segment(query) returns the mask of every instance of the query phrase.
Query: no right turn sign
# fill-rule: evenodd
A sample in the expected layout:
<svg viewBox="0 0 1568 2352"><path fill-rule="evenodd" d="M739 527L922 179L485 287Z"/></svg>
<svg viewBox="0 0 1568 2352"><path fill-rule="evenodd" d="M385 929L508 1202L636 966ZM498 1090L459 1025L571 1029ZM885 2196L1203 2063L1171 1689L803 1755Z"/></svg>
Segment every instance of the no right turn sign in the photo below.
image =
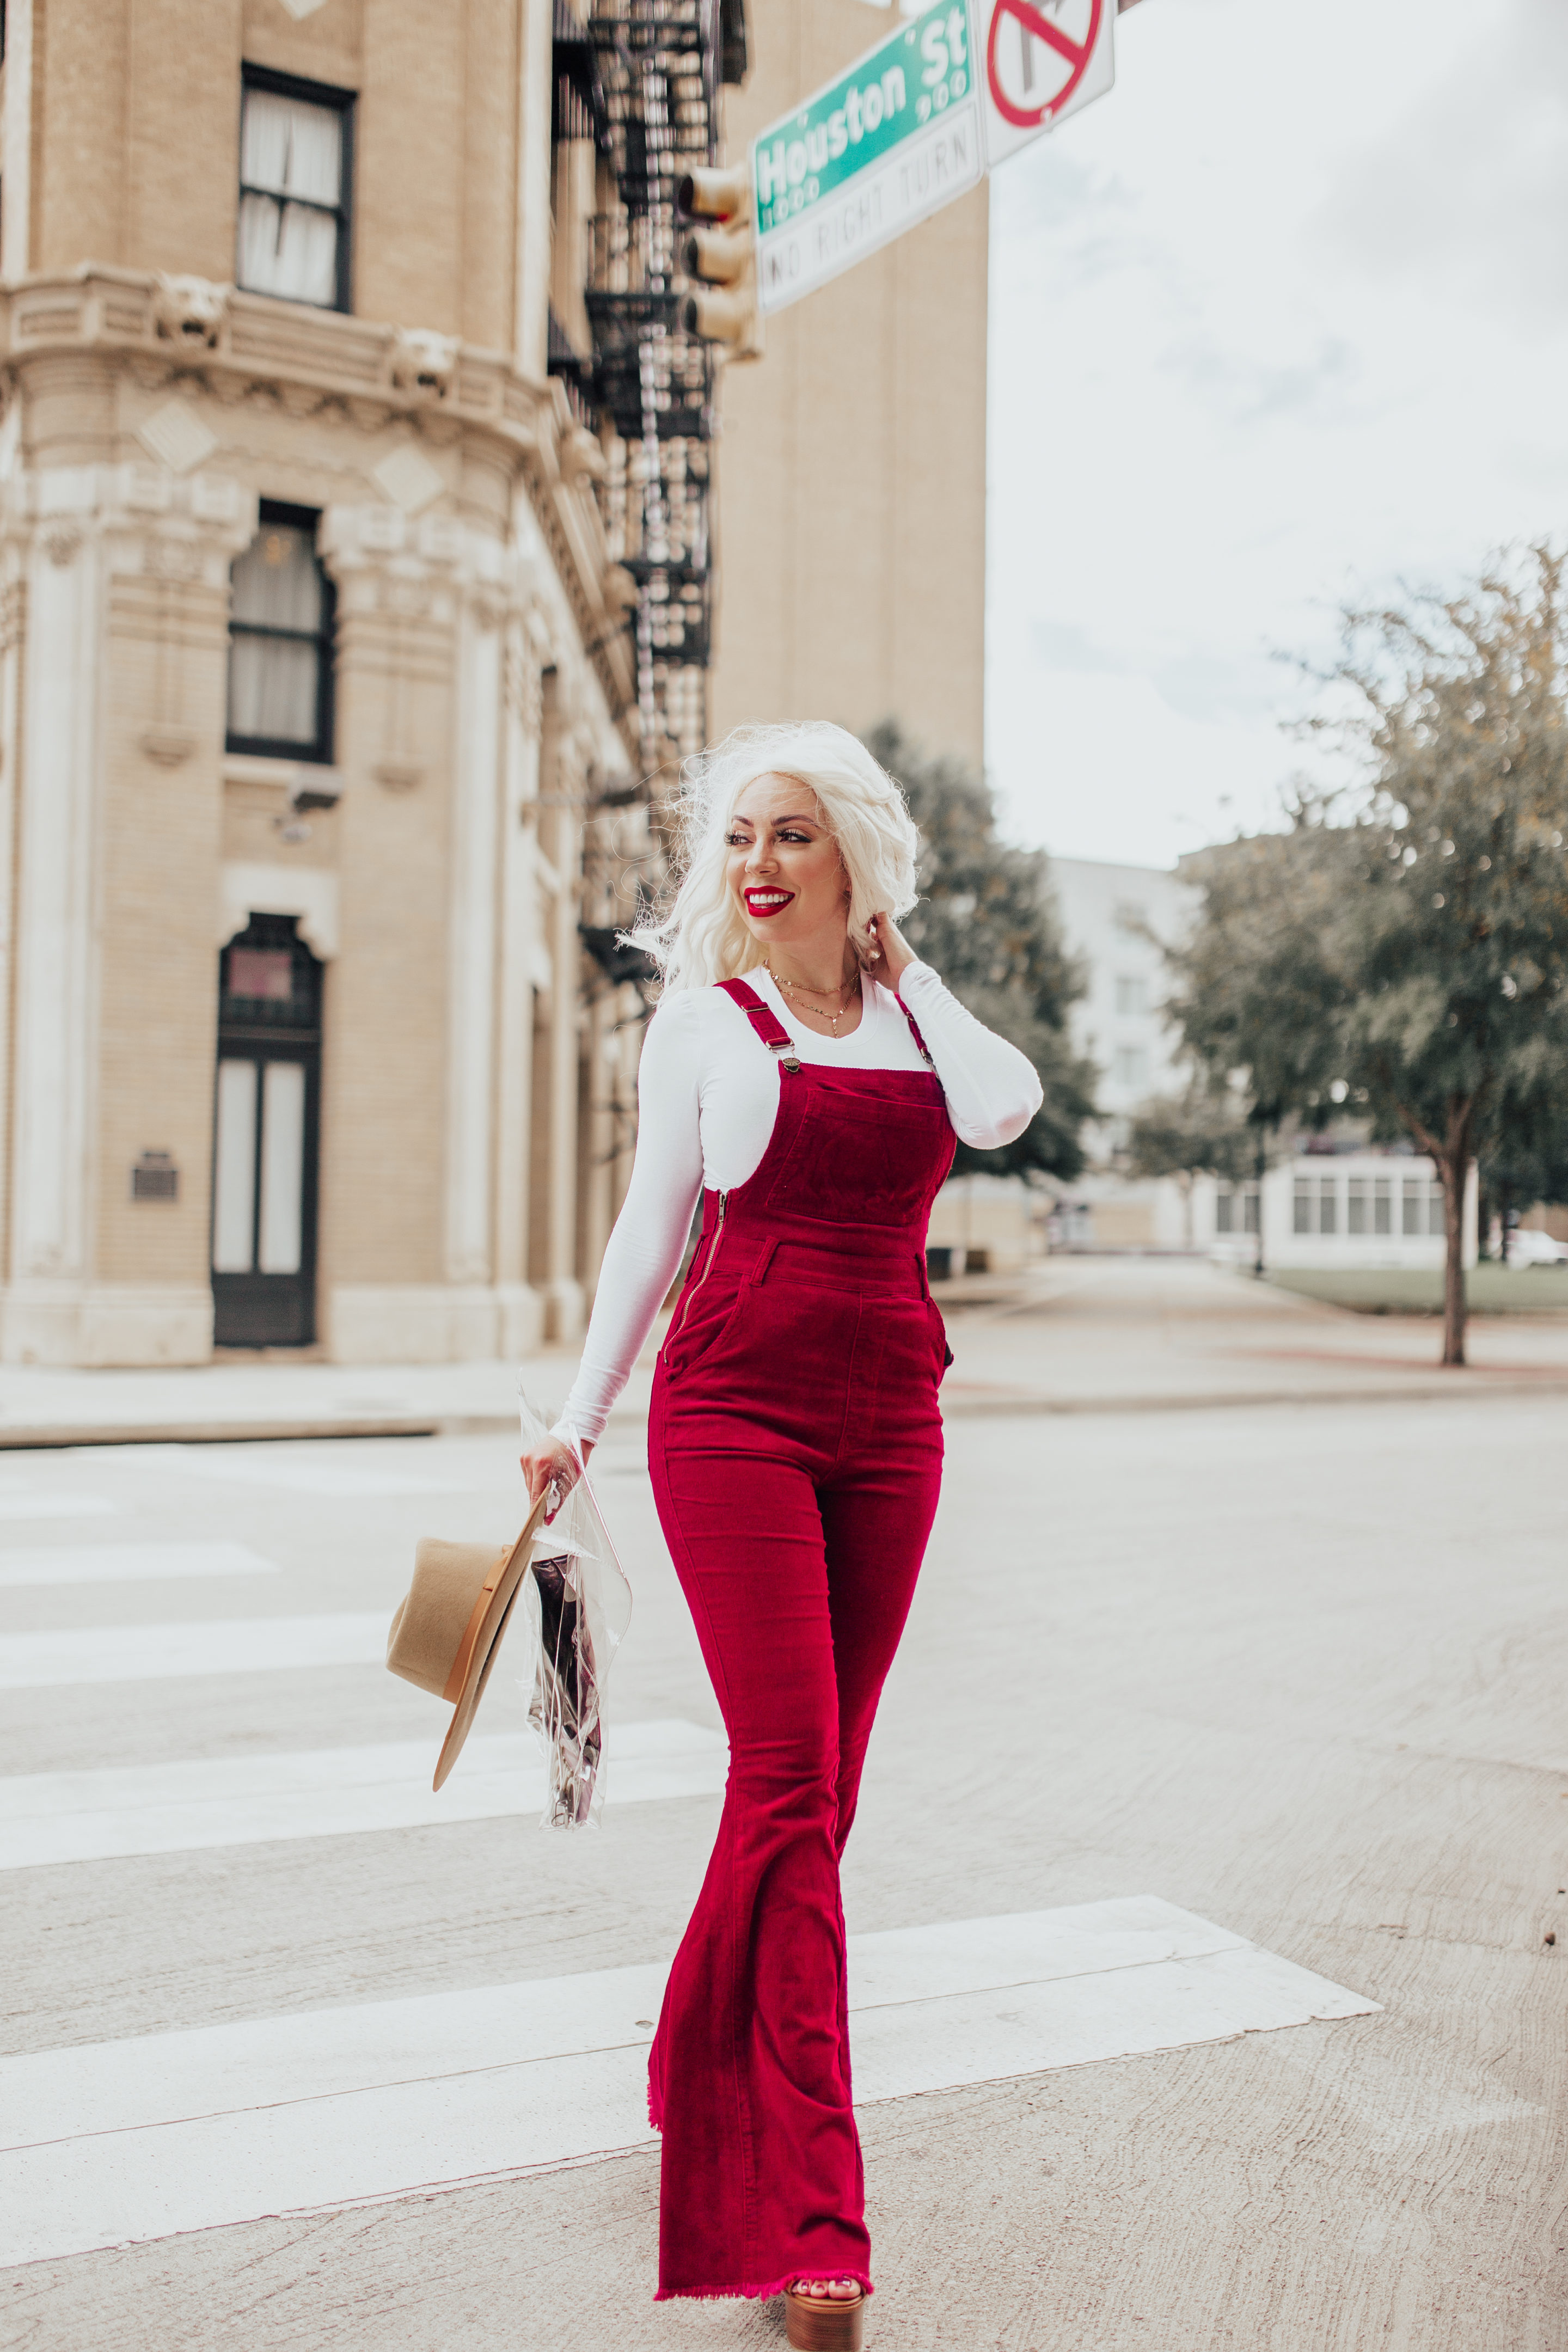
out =
<svg viewBox="0 0 1568 2352"><path fill-rule="evenodd" d="M1113 28L1117 0L977 0L988 170L1112 87L1114 74Z"/></svg>
<svg viewBox="0 0 1568 2352"><path fill-rule="evenodd" d="M976 185L984 173L1111 88L1116 0L928 0L845 72L756 136L750 161L759 306L766 314L801 299Z"/></svg>

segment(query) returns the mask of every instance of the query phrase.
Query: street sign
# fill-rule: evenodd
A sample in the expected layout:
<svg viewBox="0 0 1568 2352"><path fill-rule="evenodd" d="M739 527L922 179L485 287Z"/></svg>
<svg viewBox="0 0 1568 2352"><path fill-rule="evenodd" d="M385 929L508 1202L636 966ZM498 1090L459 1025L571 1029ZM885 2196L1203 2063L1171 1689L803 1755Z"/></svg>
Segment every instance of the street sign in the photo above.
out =
<svg viewBox="0 0 1568 2352"><path fill-rule="evenodd" d="M750 155L759 306L764 314L781 310L828 281L977 184L984 173L1112 86L1115 0L932 0L839 77L757 136Z"/></svg>
<svg viewBox="0 0 1568 2352"><path fill-rule="evenodd" d="M1116 0L980 0L984 98L986 165L989 170L1111 88L1114 76L1113 37Z"/></svg>
<svg viewBox="0 0 1568 2352"><path fill-rule="evenodd" d="M760 306L764 312L780 310L828 280L978 184L983 174L982 128L971 14L967 0L934 0L842 75L756 139L751 152Z"/></svg>

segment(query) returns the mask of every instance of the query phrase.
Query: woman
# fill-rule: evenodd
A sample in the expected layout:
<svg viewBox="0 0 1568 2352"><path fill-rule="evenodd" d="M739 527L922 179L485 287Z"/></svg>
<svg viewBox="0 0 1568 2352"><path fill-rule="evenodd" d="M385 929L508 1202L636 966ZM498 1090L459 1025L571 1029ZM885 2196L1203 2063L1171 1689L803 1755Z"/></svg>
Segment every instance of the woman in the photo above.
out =
<svg viewBox="0 0 1568 2352"><path fill-rule="evenodd" d="M986 1149L1016 1138L1042 1100L1033 1066L963 1009L910 949L895 921L914 904L917 835L899 788L844 730L812 724L742 730L693 766L685 805L685 874L667 920L635 935L661 962L666 984L641 1055L638 1146L627 1197L605 1256L580 1372L551 1441L523 1457L531 1496L574 1478L574 1443L586 1461L678 1270L700 1188L703 1234L655 1371L649 1461L658 1512L729 1734L731 1764L720 1832L698 1906L674 1963L650 2059L650 2118L662 2132L660 2296L785 2295L791 2345L856 2347L871 2284L860 2156L851 2101L840 1864L879 1696L901 1633L938 1498L943 1442L937 1394L947 1349L924 1274L927 1217L959 1138Z"/></svg>

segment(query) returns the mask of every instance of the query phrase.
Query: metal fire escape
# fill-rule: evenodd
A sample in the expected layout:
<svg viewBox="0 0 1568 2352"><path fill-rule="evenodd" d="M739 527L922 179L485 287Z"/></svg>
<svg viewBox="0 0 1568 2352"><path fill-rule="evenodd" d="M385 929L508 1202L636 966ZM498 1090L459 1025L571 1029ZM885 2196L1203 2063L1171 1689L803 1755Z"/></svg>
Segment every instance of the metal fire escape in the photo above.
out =
<svg viewBox="0 0 1568 2352"><path fill-rule="evenodd" d="M645 772L700 747L707 731L706 675L713 619L710 503L715 361L712 348L681 323L685 283L678 272L676 186L681 173L719 161L721 86L745 74L743 0L594 0L595 14L578 19L566 0L556 0L556 137L595 138L598 196L587 232L585 305L593 352L578 352L557 325L552 334L552 369L571 382L590 425L613 427L600 493L611 554L634 581L638 724Z"/></svg>

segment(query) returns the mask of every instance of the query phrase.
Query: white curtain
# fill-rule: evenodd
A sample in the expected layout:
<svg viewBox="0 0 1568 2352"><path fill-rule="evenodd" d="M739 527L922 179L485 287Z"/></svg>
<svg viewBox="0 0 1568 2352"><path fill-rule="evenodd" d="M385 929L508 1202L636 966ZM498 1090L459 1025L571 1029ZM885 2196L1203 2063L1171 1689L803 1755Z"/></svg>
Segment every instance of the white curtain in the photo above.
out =
<svg viewBox="0 0 1568 2352"><path fill-rule="evenodd" d="M242 140L241 179L245 185L334 208L341 199L342 118L337 110L253 89L246 93Z"/></svg>
<svg viewBox="0 0 1568 2352"><path fill-rule="evenodd" d="M217 1076L213 1265L216 1273L250 1273L253 1265L257 1128L257 1065L249 1059L226 1059L219 1062Z"/></svg>
<svg viewBox="0 0 1568 2352"><path fill-rule="evenodd" d="M299 1062L268 1062L264 1077L258 1265L264 1274L292 1275L300 1272L301 1259L304 1145L305 1071Z"/></svg>
<svg viewBox="0 0 1568 2352"><path fill-rule="evenodd" d="M318 651L314 645L289 639L237 635L230 642L227 729L230 737L314 746L318 730Z"/></svg>
<svg viewBox="0 0 1568 2352"><path fill-rule="evenodd" d="M316 741L320 651L314 644L237 633L231 639L227 725L231 736L307 745ZM318 631L322 616L322 581L310 535L287 526L264 523L252 545L233 567L232 617L265 629Z"/></svg>
<svg viewBox="0 0 1568 2352"><path fill-rule="evenodd" d="M240 200L237 280L246 289L328 307L336 302L338 225L333 212L314 207L336 207L342 199L342 119L338 110L254 89L245 94L240 179L248 191Z"/></svg>
<svg viewBox="0 0 1568 2352"><path fill-rule="evenodd" d="M310 533L288 525L263 522L252 545L234 563L232 614L236 620L264 627L312 633L320 629L321 618L321 579Z"/></svg>

